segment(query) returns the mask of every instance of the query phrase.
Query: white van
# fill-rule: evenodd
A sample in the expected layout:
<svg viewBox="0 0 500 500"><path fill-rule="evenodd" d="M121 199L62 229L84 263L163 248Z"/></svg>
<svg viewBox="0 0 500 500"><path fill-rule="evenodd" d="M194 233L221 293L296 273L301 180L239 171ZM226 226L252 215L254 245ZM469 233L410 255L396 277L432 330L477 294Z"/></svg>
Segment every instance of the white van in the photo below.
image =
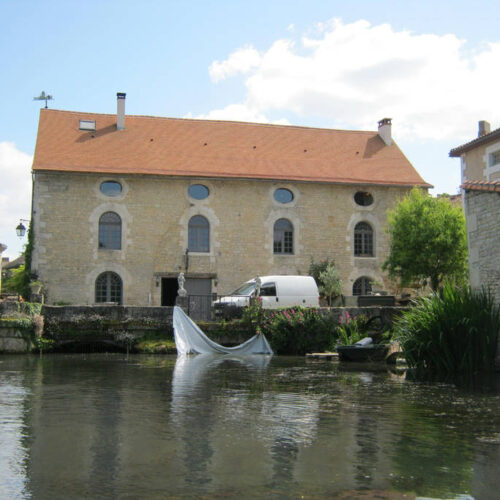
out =
<svg viewBox="0 0 500 500"><path fill-rule="evenodd" d="M312 307L319 307L319 293L317 285L312 276L300 276L277 275L273 276L261 276L248 281L241 286L236 290L227 296L223 296L214 303L216 315L233 316L237 315L235 309L240 309L246 306L250 305L250 299L255 297L258 289L258 295L261 299L262 307L268 309L272 309L297 306ZM232 308L233 314L227 314Z"/></svg>

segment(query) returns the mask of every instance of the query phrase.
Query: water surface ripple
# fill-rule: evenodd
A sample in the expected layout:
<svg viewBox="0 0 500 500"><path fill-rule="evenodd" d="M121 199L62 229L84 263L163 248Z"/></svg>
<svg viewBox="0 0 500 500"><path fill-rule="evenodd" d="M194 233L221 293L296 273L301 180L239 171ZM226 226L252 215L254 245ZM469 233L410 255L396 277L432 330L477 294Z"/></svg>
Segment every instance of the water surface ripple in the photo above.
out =
<svg viewBox="0 0 500 500"><path fill-rule="evenodd" d="M64 354L38 356L0 356L0 498L344 498L453 498L498 499L500 458L500 375L492 375L472 386L453 383L411 381L403 372L393 372L381 366L356 366L291 357L245 357L204 355L184 357L108 354Z"/></svg>

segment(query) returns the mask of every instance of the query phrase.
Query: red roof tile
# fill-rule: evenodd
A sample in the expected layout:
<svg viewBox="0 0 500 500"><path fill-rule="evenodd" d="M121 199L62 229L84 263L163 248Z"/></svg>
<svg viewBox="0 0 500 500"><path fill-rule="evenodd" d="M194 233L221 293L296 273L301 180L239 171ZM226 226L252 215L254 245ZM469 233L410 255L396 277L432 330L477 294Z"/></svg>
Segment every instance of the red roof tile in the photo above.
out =
<svg viewBox="0 0 500 500"><path fill-rule="evenodd" d="M119 174L149 174L167 176L186 176L220 178L248 178L343 183L419 186L431 187L419 175L395 143L387 147L376 132L336 130L239 122L133 116L126 116L125 130L116 130L116 115L98 114L42 109L33 166L34 171L62 171ZM92 132L79 130L79 119L96 120L96 131Z"/></svg>
<svg viewBox="0 0 500 500"><path fill-rule="evenodd" d="M462 189L466 190L483 191L496 192L500 193L500 181L465 181L461 186Z"/></svg>

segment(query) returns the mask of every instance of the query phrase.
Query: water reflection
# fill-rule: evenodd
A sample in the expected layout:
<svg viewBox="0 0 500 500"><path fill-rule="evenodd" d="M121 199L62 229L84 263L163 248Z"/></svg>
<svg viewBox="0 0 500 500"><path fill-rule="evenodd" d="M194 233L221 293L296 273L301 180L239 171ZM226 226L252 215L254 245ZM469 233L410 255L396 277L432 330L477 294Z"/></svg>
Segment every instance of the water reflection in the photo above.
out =
<svg viewBox="0 0 500 500"><path fill-rule="evenodd" d="M461 494L483 499L496 498L500 457L500 397L496 377L488 391L465 390L446 383L409 382L403 376L378 370L349 371L334 363L311 363L301 358L204 355L180 357L101 355L59 355L42 357L0 357L0 498L41 498L84 497L88 498L202 496L288 498L348 495L356 491L384 498L405 493L409 497L455 498Z"/></svg>
<svg viewBox="0 0 500 500"><path fill-rule="evenodd" d="M24 432L23 415L24 403L28 393L24 387L23 374L13 371L0 371L0 475L4 475L5 479L0 481L0 498L22 498L25 494L27 450L23 443Z"/></svg>

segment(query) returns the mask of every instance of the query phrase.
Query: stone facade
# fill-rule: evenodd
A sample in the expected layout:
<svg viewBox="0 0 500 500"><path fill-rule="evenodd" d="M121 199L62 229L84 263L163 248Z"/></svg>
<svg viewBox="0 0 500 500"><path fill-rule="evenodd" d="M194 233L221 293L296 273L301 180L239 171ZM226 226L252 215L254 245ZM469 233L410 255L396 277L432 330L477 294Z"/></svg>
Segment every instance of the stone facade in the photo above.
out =
<svg viewBox="0 0 500 500"><path fill-rule="evenodd" d="M470 285L475 288L485 287L490 289L500 305L500 182L497 191L465 190L465 210L467 223L469 254Z"/></svg>
<svg viewBox="0 0 500 500"><path fill-rule="evenodd" d="M211 279L211 292L228 293L245 281L257 275L284 274L307 274L311 260L334 259L342 278L344 295L351 295L354 281L362 276L384 283L380 267L387 254L388 242L384 230L387 210L408 191L409 187L301 182L282 182L269 180L180 178L140 175L107 175L64 172L35 172L34 193L34 247L32 270L44 284L47 303L95 304L95 281L102 272L112 271L121 277L123 287L123 303L129 305L162 305L162 278L175 278L182 270L188 279ZM98 239L99 217L106 212L114 212L120 216L122 223L121 250L99 249ZM188 241L188 222L193 215L203 215L210 224L210 244L208 252L191 252L186 260ZM294 252L290 255L274 254L273 249L273 223L284 217L292 223ZM354 226L361 221L369 222L374 234L374 257L355 257L353 246ZM204 200L192 199L188 193L189 185L200 183L208 187L210 195ZM121 195L110 197L100 191L101 183L110 180L120 182L122 189ZM286 204L278 203L273 196L276 188L285 188L293 192L293 200ZM357 191L368 191L374 198L370 206L359 206L353 198Z"/></svg>

